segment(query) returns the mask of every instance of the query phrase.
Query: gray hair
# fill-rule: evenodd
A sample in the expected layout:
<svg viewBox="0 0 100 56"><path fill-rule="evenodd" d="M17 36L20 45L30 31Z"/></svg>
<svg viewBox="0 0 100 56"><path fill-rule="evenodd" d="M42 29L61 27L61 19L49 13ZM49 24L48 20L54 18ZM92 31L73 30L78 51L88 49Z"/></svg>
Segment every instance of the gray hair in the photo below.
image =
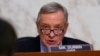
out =
<svg viewBox="0 0 100 56"><path fill-rule="evenodd" d="M45 5L40 9L37 19L36 23L39 23L40 19L40 15L43 14L49 13L53 13L59 10L60 10L64 13L65 21L66 23L68 20L68 13L65 7L64 7L60 4L55 2L51 2L51 3Z"/></svg>

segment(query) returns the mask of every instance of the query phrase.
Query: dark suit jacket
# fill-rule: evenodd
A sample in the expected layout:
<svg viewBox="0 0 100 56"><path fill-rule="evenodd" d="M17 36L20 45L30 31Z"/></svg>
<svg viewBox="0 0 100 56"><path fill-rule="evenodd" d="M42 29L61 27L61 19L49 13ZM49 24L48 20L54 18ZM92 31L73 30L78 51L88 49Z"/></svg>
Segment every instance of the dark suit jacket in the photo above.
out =
<svg viewBox="0 0 100 56"><path fill-rule="evenodd" d="M16 49L17 52L40 52L41 48L40 50L40 37L38 35L36 38L32 37L27 37L21 38L17 40ZM69 37L64 37L63 41L62 39L62 43L63 45L67 45L80 44L89 44L85 42L77 39L67 38Z"/></svg>

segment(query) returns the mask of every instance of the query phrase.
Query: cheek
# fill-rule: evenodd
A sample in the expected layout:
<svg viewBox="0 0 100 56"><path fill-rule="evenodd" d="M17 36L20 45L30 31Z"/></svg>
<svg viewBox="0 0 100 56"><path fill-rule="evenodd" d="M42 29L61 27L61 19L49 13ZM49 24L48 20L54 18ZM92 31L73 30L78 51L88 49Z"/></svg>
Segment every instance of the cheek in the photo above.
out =
<svg viewBox="0 0 100 56"><path fill-rule="evenodd" d="M56 41L60 41L64 38L62 36L60 37L55 38L58 40Z"/></svg>
<svg viewBox="0 0 100 56"><path fill-rule="evenodd" d="M47 36L43 35L40 35L40 37L41 41L45 42L47 40Z"/></svg>

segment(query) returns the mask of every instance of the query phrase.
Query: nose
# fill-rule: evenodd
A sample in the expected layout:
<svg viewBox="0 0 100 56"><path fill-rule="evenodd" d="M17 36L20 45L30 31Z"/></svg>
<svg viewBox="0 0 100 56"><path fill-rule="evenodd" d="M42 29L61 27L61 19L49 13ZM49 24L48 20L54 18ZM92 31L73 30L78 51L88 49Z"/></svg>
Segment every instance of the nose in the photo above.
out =
<svg viewBox="0 0 100 56"><path fill-rule="evenodd" d="M55 35L53 31L51 31L49 35L50 38L54 38L55 36Z"/></svg>

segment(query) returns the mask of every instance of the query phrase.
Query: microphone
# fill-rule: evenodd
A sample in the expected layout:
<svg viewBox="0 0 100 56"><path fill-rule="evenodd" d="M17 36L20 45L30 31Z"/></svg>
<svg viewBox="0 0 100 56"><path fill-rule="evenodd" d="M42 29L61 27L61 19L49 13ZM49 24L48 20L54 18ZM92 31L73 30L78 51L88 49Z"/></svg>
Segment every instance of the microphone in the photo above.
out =
<svg viewBox="0 0 100 56"><path fill-rule="evenodd" d="M49 52L65 52L78 51L88 51L93 50L93 46L89 44L79 44L75 45L65 45L55 46L51 46L48 48Z"/></svg>

